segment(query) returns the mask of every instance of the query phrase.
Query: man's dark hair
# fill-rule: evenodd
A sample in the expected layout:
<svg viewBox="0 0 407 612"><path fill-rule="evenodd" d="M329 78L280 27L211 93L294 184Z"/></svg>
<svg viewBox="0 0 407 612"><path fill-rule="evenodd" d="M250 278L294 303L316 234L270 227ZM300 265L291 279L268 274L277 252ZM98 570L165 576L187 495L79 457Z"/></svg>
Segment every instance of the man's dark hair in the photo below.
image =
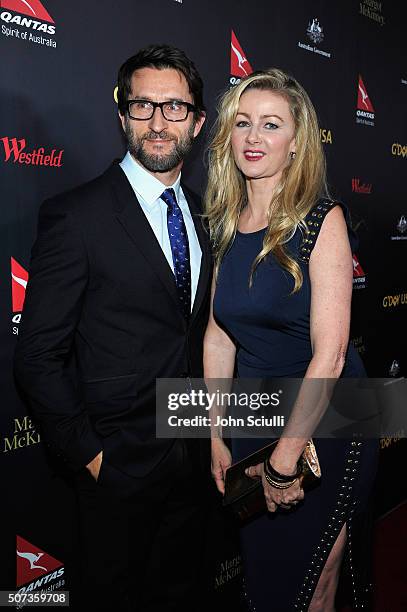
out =
<svg viewBox="0 0 407 612"><path fill-rule="evenodd" d="M131 93L131 79L133 74L136 70L148 67L150 68L163 69L169 68L174 69L183 74L186 80L196 108L194 115L197 120L205 110L203 99L203 82L194 64L186 55L182 50L172 46L163 44L161 45L151 45L142 49L136 54L128 59L121 67L118 74L118 107L121 115L124 115L127 109L126 103Z"/></svg>

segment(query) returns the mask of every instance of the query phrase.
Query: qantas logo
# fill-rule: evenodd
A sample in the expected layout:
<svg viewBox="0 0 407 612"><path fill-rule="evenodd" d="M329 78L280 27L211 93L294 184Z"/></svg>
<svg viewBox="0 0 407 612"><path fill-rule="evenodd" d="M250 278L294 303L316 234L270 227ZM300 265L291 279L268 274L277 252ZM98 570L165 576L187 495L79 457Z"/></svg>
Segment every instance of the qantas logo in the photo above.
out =
<svg viewBox="0 0 407 612"><path fill-rule="evenodd" d="M42 3L38 0L0 0L1 11L0 18L7 26L3 24L1 30L2 34L7 37L18 39L22 41L29 42L55 48L57 47L57 41L51 38L42 35L45 34L55 35L56 31L55 22ZM20 29L18 26L29 29L28 30ZM34 30L35 32L29 31Z"/></svg>
<svg viewBox="0 0 407 612"><path fill-rule="evenodd" d="M352 255L353 261L353 288L358 290L361 289L365 289L367 285L367 277L358 259L355 254Z"/></svg>
<svg viewBox="0 0 407 612"><path fill-rule="evenodd" d="M1 7L16 12L45 21L52 23L54 23L54 21L48 12L43 5L39 0L1 0Z"/></svg>
<svg viewBox="0 0 407 612"><path fill-rule="evenodd" d="M64 571L63 564L58 560L32 544L23 538L17 535L16 540L17 569L16 586L28 585L19 590L21 592L35 590L50 581L63 575Z"/></svg>
<svg viewBox="0 0 407 612"><path fill-rule="evenodd" d="M253 69L248 61L244 52L238 41L236 35L232 29L231 36L231 55L230 72L232 76L231 80L231 84L235 85L239 82L241 78L247 76L253 72Z"/></svg>
<svg viewBox="0 0 407 612"><path fill-rule="evenodd" d="M359 74L358 83L357 104L356 119L356 123L360 123L366 125L374 126L375 112L372 104L361 76Z"/></svg>
<svg viewBox="0 0 407 612"><path fill-rule="evenodd" d="M39 565L36 565L36 563L44 553L20 552L17 548L16 552L18 556L25 559L29 562L31 570L36 569L38 569L43 570L47 572L48 570L47 568Z"/></svg>
<svg viewBox="0 0 407 612"><path fill-rule="evenodd" d="M353 285L354 289L362 289L366 288L367 279L364 271L358 259L355 254L352 255L353 261Z"/></svg>
<svg viewBox="0 0 407 612"><path fill-rule="evenodd" d="M369 112L374 113L374 110L361 76L359 76L358 89L358 93L357 108L360 110L364 110Z"/></svg>
<svg viewBox="0 0 407 612"><path fill-rule="evenodd" d="M13 313L22 312L24 303L26 290L28 279L28 272L11 256L11 265L12 299L12 303Z"/></svg>
<svg viewBox="0 0 407 612"><path fill-rule="evenodd" d="M356 256L356 255L353 254L353 274L354 278L360 277L364 277L366 275L365 274L361 266L359 261Z"/></svg>

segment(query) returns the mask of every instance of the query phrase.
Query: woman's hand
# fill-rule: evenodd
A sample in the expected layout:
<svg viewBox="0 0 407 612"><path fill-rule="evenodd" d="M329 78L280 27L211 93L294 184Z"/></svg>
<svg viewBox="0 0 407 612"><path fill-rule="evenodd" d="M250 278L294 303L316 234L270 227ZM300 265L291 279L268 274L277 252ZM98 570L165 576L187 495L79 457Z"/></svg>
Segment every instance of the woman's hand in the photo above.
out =
<svg viewBox="0 0 407 612"><path fill-rule="evenodd" d="M231 466L232 460L230 451L221 438L213 438L211 441L211 472L217 488L220 493L224 494L225 490L225 477L227 469Z"/></svg>
<svg viewBox="0 0 407 612"><path fill-rule="evenodd" d="M279 489L274 487L269 484L264 475L264 469L263 463L246 468L246 474L253 478L261 477L267 506L269 512L276 512L278 505L285 509L289 509L300 501L304 499L304 492L301 486L300 480L298 479L289 487L285 489Z"/></svg>

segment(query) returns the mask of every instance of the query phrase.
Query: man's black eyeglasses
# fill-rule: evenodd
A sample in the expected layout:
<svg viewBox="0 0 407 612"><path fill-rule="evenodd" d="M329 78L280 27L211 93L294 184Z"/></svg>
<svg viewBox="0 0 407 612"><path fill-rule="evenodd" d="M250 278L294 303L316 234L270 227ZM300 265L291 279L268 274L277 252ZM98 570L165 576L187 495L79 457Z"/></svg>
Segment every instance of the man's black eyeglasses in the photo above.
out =
<svg viewBox="0 0 407 612"><path fill-rule="evenodd" d="M187 102L176 100L172 100L161 102L154 102L149 100L139 99L127 100L127 111L130 118L136 120L147 120L152 117L157 107L159 107L164 118L168 121L185 121L189 113L196 111L196 107L194 105Z"/></svg>

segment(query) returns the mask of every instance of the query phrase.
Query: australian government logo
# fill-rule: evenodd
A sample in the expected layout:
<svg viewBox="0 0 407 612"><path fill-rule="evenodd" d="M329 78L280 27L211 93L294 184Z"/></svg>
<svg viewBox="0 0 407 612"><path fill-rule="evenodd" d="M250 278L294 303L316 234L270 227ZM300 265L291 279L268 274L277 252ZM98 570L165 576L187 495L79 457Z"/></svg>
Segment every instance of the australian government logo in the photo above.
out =
<svg viewBox="0 0 407 612"><path fill-rule="evenodd" d="M407 220L405 215L401 215L396 225L396 228L398 233L391 236L391 240L394 241L407 240Z"/></svg>
<svg viewBox="0 0 407 612"><path fill-rule="evenodd" d="M1 0L0 18L2 22L1 29L3 36L37 44L53 48L57 48L57 41L53 37L56 33L56 26L54 20L40 0Z"/></svg>
<svg viewBox="0 0 407 612"><path fill-rule="evenodd" d="M389 376L394 377L395 377L399 374L400 370L400 363L398 359L394 359L391 364L389 368Z"/></svg>
<svg viewBox="0 0 407 612"><path fill-rule="evenodd" d="M233 30L231 32L230 71L230 86L232 87L240 83L241 79L251 74L253 70Z"/></svg>
<svg viewBox="0 0 407 612"><path fill-rule="evenodd" d="M332 54L329 52L320 48L320 45L323 41L325 36L322 25L320 24L318 19L316 17L309 21L308 26L306 30L306 35L313 45L304 42L298 41L298 47L304 50L318 54L330 59Z"/></svg>

